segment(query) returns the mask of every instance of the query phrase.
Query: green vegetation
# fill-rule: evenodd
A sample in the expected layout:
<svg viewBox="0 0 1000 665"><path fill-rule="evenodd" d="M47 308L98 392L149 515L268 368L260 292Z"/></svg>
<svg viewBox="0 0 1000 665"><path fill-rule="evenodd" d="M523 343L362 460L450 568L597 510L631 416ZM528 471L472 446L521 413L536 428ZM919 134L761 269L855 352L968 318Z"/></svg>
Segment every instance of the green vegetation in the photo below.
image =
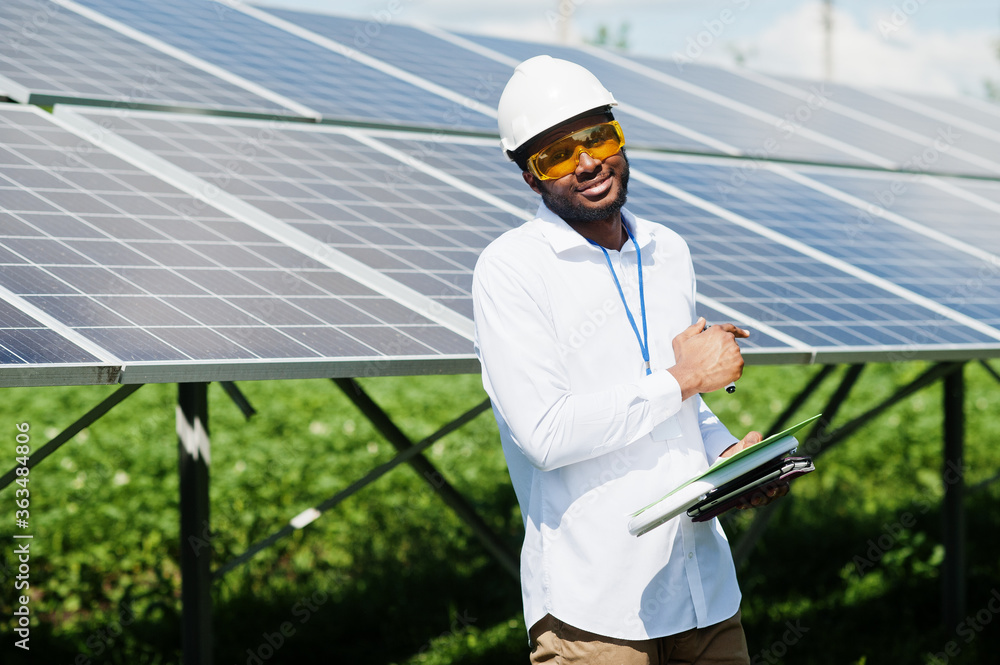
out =
<svg viewBox="0 0 1000 665"><path fill-rule="evenodd" d="M995 547L1000 483L984 483L998 473L995 421L1000 409L1000 384L973 362L967 366L967 610L975 625L941 627L941 386L936 384L901 403L819 459L817 472L798 481L741 572L744 620L754 663L925 663L953 643L951 663L984 663L1000 650L1000 618L987 609L994 592L1000 598L1000 551ZM216 663L499 664L527 662L519 588L411 467L398 468L229 574L213 589ZM13 646L12 621L0 623L0 663L179 663L179 569L177 451L174 417L177 386L149 384L32 470L31 659ZM212 451L212 551L219 565L390 458L394 452L329 380L240 383L258 414L247 422L217 384L210 387ZM427 456L515 551L522 525L489 412L432 446ZM421 439L484 398L478 376L367 379L362 385L413 440ZM5 470L14 464L15 423L29 421L35 449L114 390L107 387L4 389L0 425L9 432ZM749 367L736 395L712 394L707 399L734 432L766 427L817 368ZM923 372L925 364L868 366L836 422L845 423ZM0 530L0 567L12 565L11 514ZM1 574L0 616L9 617L14 607L13 580ZM732 543L738 541L754 517L749 510L725 522ZM796 415L818 413L836 385L831 379ZM14 494L10 486L0 496L12 514Z"/></svg>

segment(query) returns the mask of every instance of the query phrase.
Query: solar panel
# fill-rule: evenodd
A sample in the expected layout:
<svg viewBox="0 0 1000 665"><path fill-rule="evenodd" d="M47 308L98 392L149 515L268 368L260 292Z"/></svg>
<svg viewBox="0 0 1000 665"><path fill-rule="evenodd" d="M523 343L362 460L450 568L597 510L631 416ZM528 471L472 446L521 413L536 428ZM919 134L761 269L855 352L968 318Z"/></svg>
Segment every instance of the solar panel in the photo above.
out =
<svg viewBox="0 0 1000 665"><path fill-rule="evenodd" d="M459 37L429 28L433 33L395 23L384 24L328 15L273 9L267 12L348 46L371 54L385 62L477 102L492 111L496 108L501 93L518 61L498 53L481 54L482 48ZM635 115L625 115L620 120L624 128L641 143L669 147L680 150L716 153L721 151L710 141L703 141L694 132L672 131L670 122L653 122ZM496 132L495 121L489 131ZM456 67L455 62L462 62L462 67Z"/></svg>
<svg viewBox="0 0 1000 665"><path fill-rule="evenodd" d="M50 104L56 101L72 99L89 100L126 107L145 104L193 109L269 114L292 114L288 108L162 53L85 18L67 8L48 0L5 0L0 20L0 78L7 78L5 94L22 103Z"/></svg>
<svg viewBox="0 0 1000 665"><path fill-rule="evenodd" d="M841 163L918 171L936 171L956 173L979 173L982 168L949 154L949 146L942 150L928 151L925 137L900 136L886 117L873 118L845 106L838 89L822 82L804 81L798 86L743 68L724 68L688 63L679 68L676 63L650 58L635 58L639 62L783 119L784 132L816 132L853 148L854 159L835 159L826 163ZM928 138L932 149L936 134Z"/></svg>
<svg viewBox="0 0 1000 665"><path fill-rule="evenodd" d="M803 132L788 133L778 126L781 116L773 116L752 108L735 105L727 98L680 83L671 83L665 75L656 80L646 72L635 70L635 62L609 54L599 54L572 48L482 36L461 35L465 38L519 60L545 53L577 62L590 70L612 90L618 100L625 104L622 113L626 118L638 108L645 120L651 115L696 132L715 146L715 152L738 153L760 157L827 162L855 163L858 158L835 142L820 143L821 137L806 137ZM644 146L672 147L633 131L629 134Z"/></svg>
<svg viewBox="0 0 1000 665"><path fill-rule="evenodd" d="M970 179L946 178L942 178L941 180L952 186L956 187L977 197L1000 204L1000 182L994 181Z"/></svg>
<svg viewBox="0 0 1000 665"><path fill-rule="evenodd" d="M382 61L474 99L495 110L502 91L513 70L511 63L502 63L441 39L423 30L393 22L384 22L267 7L267 13L298 25L351 48L362 51Z"/></svg>
<svg viewBox="0 0 1000 665"><path fill-rule="evenodd" d="M872 208L897 214L965 244L1000 256L1000 204L979 200L974 196L963 197L964 190L952 181L907 174L894 174L805 167L795 167L796 171L850 195L863 202L863 209L854 214L852 237L856 237L869 226Z"/></svg>
<svg viewBox="0 0 1000 665"><path fill-rule="evenodd" d="M798 134L815 132L844 146L839 154L827 159L813 159L809 161L877 166L893 169L896 165L894 160L887 159L881 150L871 150L885 141L895 144L900 139L863 123L846 120L829 110L830 92L820 83L815 83L805 94L791 86L770 87L761 82L770 80L753 72L689 63L678 66L675 62L647 57L629 56L642 65L677 78L779 118L780 140ZM918 147L902 141L912 152Z"/></svg>
<svg viewBox="0 0 1000 665"><path fill-rule="evenodd" d="M1000 175L1000 142L982 135L976 135L966 130L959 131L947 120L936 119L879 98L847 85L826 83L826 87L832 91L830 108L843 116L847 114L863 119L867 123L923 146L920 151L913 151L910 156L921 156L928 150L933 153L933 157L927 157L928 167L919 170L941 171L965 174ZM805 90L814 84L806 80L780 76L780 81Z"/></svg>
<svg viewBox="0 0 1000 665"><path fill-rule="evenodd" d="M59 333L51 329L6 300L0 300L0 366L7 366L70 363L94 363L100 360ZM17 260L17 257L0 248L4 263ZM10 294L0 292L0 298L11 298Z"/></svg>
<svg viewBox="0 0 1000 665"><path fill-rule="evenodd" d="M1000 340L1000 274L988 279L978 273L984 258L942 243L917 231L879 218L859 215L861 209L778 174L764 170L756 171L745 184L739 184L739 165L724 165L662 160L637 160L636 165L645 172L779 233L936 303L940 303L983 324L997 328L995 334ZM981 283L976 293L969 293L963 287L974 278ZM947 202L943 192L938 201Z"/></svg>
<svg viewBox="0 0 1000 665"><path fill-rule="evenodd" d="M415 362L471 355L470 341L317 260L186 194L116 156L81 141L80 137L54 125L43 112L14 107L0 109L0 200L4 223L0 244L0 288L56 321L60 326L133 368L203 365L217 369L219 363L244 364L256 373L258 364L283 361L299 363L291 375L315 372L317 364L338 362L370 367L381 373L393 358ZM178 375L146 374L146 380ZM21 329L34 326L22 317Z"/></svg>
<svg viewBox="0 0 1000 665"><path fill-rule="evenodd" d="M363 123L382 123L473 130L495 130L495 120L478 112L470 112L459 104L254 18L227 3L202 0L178 0L174 2L150 4L139 0L82 0L82 4L124 24L316 110L326 119Z"/></svg>
<svg viewBox="0 0 1000 665"><path fill-rule="evenodd" d="M358 140L351 131L335 127L293 124L283 125L207 117L199 118L143 113L110 113L89 109L77 109L80 114L310 236L471 319L471 272L480 251L494 238L520 220L469 194L439 181ZM435 150L438 146L424 144L423 150ZM495 149L490 156L495 163L499 151Z"/></svg>
<svg viewBox="0 0 1000 665"><path fill-rule="evenodd" d="M895 96L906 98L922 106L932 108L966 120L985 128L997 129L1000 124L1000 110L995 103L988 102L969 97L948 97L910 93L894 93Z"/></svg>
<svg viewBox="0 0 1000 665"><path fill-rule="evenodd" d="M954 319L900 294L901 289L888 289L857 271L853 274L838 267L841 260L803 253L792 236L765 237L664 192L635 178L630 186L629 207L638 214L676 229L690 244L699 277L699 302L709 313L721 312L754 328L774 331L749 342L770 353L773 349L846 349L919 346L996 345L999 332L970 329L964 318ZM471 184L521 209L537 208L537 198L523 183L515 166L488 161L496 147L485 143L478 146L437 141L434 150L424 150L423 162ZM632 150L633 167L655 177L662 187L681 182L675 173L659 173L657 164L675 159ZM417 139L385 141L400 150L418 153ZM682 173L691 164L683 163L676 166ZM739 170L730 164L728 175ZM697 175L683 181L682 189ZM744 189L751 190L757 186L756 181ZM789 188L802 187L789 181ZM776 211L785 204L775 203Z"/></svg>
<svg viewBox="0 0 1000 665"><path fill-rule="evenodd" d="M815 131L854 148L857 159L848 161L857 164L909 170L954 173L988 174L996 172L986 159L977 157L963 158L954 144L965 132L957 133L948 130L949 124L940 122L927 134L898 128L885 118L895 118L896 107L892 104L881 109L877 117L850 106L844 88L813 81L801 81L796 85L742 68L711 67L689 63L680 67L675 63L649 58L634 58L641 63L784 119L787 131L806 132Z"/></svg>
<svg viewBox="0 0 1000 665"><path fill-rule="evenodd" d="M763 352L800 353L817 348L832 352L942 345L953 348L994 343L1000 338L970 327L967 321L953 319L861 275L843 271L835 261L824 261L797 249L793 230L782 228L778 239L748 232L722 215L713 214L638 180L633 186L631 207L639 214L677 229L691 244L700 278L700 297L708 312L737 312L765 333L750 342ZM467 183L467 195L459 197L468 211L478 205L489 222L468 246L469 263L452 268L457 278L471 276L472 258L484 244L517 221L511 210L522 211L538 202L521 180L516 168L497 161L494 141L393 135L320 127L295 127L282 130L244 169L239 162L230 162L235 175L227 189L249 203L280 206L271 212L290 216L290 223L316 224L318 220L302 214L302 204L325 196L345 210L371 203L356 195L371 179L345 179L343 172L360 173L370 170L383 178L394 170L383 152L370 152L354 144L366 135L403 155L419 155L421 162L439 172L436 196L455 196L455 187L441 187L441 179L451 178ZM122 135L190 167L192 157L202 162L200 173L209 181L219 176L218 165L231 158L257 123L210 118L173 120L161 114L131 113L118 128ZM405 281L397 261L386 261L386 247L394 254L407 247L384 233L398 220L378 219L373 210L393 211L394 202L386 200L367 211L374 234L346 238L337 236L330 228L355 229L352 217L325 215L334 222L326 231L342 251L357 250L356 256L372 267ZM180 143L171 152L163 147L170 139L187 136L203 142L211 134L216 143L211 153L187 157ZM385 192L402 198L406 208L411 185L428 192L434 181L405 172L399 189L392 187ZM665 181L689 183L672 173L656 173L662 158L636 152L633 163ZM425 252L423 269L432 275L439 268L428 263L443 250L424 237L412 246L416 253ZM472 202L471 195L482 185L481 197L493 197L505 205L504 213ZM294 161L309 171L295 172L279 187L273 175ZM463 292L454 294L452 307L468 312L467 280ZM348 146L354 160L342 165L338 157ZM662 162L697 173L691 164ZM82 110L93 120L102 119L100 111ZM803 186L787 181L789 190Z"/></svg>

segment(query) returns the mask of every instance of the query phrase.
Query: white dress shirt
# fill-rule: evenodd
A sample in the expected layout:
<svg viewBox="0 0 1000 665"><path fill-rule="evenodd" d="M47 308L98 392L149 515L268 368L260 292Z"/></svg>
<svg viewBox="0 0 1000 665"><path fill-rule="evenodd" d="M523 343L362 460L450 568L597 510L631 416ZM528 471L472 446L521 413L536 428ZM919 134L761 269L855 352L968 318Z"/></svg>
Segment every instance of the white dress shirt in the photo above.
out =
<svg viewBox="0 0 1000 665"><path fill-rule="evenodd" d="M521 579L526 624L529 628L548 613L575 627L609 637L638 640L665 636L729 619L739 609L740 595L728 542L717 520L695 524L684 514L636 539L627 532L628 515L709 466L735 439L697 396L682 402L679 385L666 369L674 364L671 340L695 321L695 280L688 246L673 230L621 212L641 251L652 375L646 375L641 351L603 253L542 204L536 218L500 236L482 252L474 272L476 347L526 531L521 554ZM630 240L620 250L608 252L638 329L642 332L636 252Z"/></svg>

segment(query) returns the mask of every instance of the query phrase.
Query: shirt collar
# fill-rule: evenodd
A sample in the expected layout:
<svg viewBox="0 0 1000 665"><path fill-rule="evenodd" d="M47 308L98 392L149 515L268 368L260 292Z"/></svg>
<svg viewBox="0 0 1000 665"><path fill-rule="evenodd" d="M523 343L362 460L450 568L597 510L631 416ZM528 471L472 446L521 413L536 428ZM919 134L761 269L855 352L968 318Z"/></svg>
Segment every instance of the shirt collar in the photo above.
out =
<svg viewBox="0 0 1000 665"><path fill-rule="evenodd" d="M545 223L542 227L543 234L557 254L564 252L577 247L590 247L588 240L569 225L563 219L547 208L544 202L540 202L536 216ZM645 228L638 228L637 218L625 208L621 208L622 219L640 247L645 247L653 238ZM631 241L626 243L621 250L626 251L631 247Z"/></svg>

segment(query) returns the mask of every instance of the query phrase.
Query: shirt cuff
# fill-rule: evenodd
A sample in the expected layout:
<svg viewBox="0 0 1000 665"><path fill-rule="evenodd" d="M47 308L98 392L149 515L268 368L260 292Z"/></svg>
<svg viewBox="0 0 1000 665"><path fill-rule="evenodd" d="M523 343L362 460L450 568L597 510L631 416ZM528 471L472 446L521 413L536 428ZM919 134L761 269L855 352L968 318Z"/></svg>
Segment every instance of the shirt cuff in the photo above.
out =
<svg viewBox="0 0 1000 665"><path fill-rule="evenodd" d="M715 432L706 436L703 431L703 439L705 446L707 459L710 465L717 461L722 453L731 446L741 440L725 431L720 432Z"/></svg>
<svg viewBox="0 0 1000 665"><path fill-rule="evenodd" d="M682 404L682 393L678 382L670 372L665 370L658 370L643 378L640 384L641 396L650 403L650 416L653 424L657 425L679 412Z"/></svg>

